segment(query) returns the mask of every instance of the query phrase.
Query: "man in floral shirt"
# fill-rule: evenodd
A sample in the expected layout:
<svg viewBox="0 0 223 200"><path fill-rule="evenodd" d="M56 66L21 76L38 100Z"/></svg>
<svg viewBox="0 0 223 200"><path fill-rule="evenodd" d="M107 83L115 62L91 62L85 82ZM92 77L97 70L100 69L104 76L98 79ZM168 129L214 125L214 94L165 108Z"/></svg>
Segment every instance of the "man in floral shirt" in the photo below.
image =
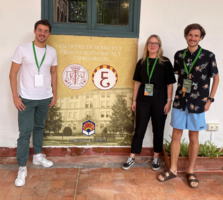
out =
<svg viewBox="0 0 223 200"><path fill-rule="evenodd" d="M187 172L188 185L192 188L197 188L199 184L199 181L193 171L199 148L199 131L206 129L205 115L204 112L209 110L210 106L214 101L214 97L219 83L219 76L216 62L215 55L211 52L202 48L197 44L205 37L205 30L198 24L191 24L186 27L184 31L184 35L188 45L187 49L180 50L175 55L174 60L174 73L178 75L178 85L173 105L171 121L171 126L173 127L173 131L171 147L171 167L168 171L159 175L158 180L163 182L177 176L177 164L180 151L180 141L184 129L188 129L190 142L189 149L189 166ZM213 78L213 83L210 95L209 93L210 83L210 78Z"/></svg>

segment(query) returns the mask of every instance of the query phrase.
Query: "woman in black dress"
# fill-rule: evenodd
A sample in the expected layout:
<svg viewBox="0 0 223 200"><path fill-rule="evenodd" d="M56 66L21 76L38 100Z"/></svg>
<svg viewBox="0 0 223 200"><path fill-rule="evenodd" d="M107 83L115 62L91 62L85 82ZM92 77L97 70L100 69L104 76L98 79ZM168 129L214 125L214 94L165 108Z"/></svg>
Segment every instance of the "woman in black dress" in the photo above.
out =
<svg viewBox="0 0 223 200"><path fill-rule="evenodd" d="M164 130L166 117L169 112L171 108L172 97L173 89L173 83L176 82L174 74L172 65L168 58L163 56L162 44L159 36L155 35L151 35L148 39L145 45L143 56L137 63L133 80L135 80L132 109L135 113L136 110L136 123L135 132L132 143L131 148L131 153L127 160L123 165L122 168L126 170L130 168L135 162L135 154L141 154L142 145L150 117L152 121L153 137L153 143L154 155L152 167L154 171L160 169L159 158L159 153L162 152Z"/></svg>

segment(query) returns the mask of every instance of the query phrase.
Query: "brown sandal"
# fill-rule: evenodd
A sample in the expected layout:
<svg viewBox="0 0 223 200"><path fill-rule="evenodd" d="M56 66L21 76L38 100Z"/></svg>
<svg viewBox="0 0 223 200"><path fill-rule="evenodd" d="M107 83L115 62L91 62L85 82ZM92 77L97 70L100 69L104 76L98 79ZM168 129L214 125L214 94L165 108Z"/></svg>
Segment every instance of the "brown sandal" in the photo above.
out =
<svg viewBox="0 0 223 200"><path fill-rule="evenodd" d="M198 188L199 187L199 180L198 180L196 175L193 173L188 173L186 176L188 181L189 187L194 188ZM193 186L190 184L195 182L198 183L198 185L197 186ZM196 179L189 179L191 176L195 178Z"/></svg>
<svg viewBox="0 0 223 200"><path fill-rule="evenodd" d="M165 180L160 180L159 178L157 179L161 182L164 182L171 179L178 177L178 176L174 174L169 170L167 171L166 171L169 175L168 177L165 173L165 172L164 172L159 175L162 175L164 179Z"/></svg>

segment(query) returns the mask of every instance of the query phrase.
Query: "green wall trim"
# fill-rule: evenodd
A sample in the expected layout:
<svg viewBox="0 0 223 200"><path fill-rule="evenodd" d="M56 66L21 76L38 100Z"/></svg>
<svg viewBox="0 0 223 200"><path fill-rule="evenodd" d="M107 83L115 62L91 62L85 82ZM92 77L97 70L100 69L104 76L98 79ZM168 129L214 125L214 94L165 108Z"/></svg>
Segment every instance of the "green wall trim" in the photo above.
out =
<svg viewBox="0 0 223 200"><path fill-rule="evenodd" d="M65 24L57 23L53 22L53 0L41 0L41 19L48 19L52 26L52 29L51 34L56 35L75 35L92 36L109 37L132 38L139 38L140 13L141 5L141 0L130 0L129 22L129 26L120 26L122 27L117 26L101 25L97 25L96 20L96 7L95 9L96 4L96 0L88 0L88 10L87 23L85 24Z"/></svg>

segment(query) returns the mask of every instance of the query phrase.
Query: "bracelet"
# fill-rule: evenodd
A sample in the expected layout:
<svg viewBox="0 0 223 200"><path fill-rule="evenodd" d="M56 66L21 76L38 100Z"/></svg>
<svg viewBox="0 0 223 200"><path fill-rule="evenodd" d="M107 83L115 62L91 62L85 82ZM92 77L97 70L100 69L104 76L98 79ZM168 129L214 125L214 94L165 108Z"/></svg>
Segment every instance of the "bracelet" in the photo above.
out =
<svg viewBox="0 0 223 200"><path fill-rule="evenodd" d="M171 99L167 99L167 101L174 101Z"/></svg>

